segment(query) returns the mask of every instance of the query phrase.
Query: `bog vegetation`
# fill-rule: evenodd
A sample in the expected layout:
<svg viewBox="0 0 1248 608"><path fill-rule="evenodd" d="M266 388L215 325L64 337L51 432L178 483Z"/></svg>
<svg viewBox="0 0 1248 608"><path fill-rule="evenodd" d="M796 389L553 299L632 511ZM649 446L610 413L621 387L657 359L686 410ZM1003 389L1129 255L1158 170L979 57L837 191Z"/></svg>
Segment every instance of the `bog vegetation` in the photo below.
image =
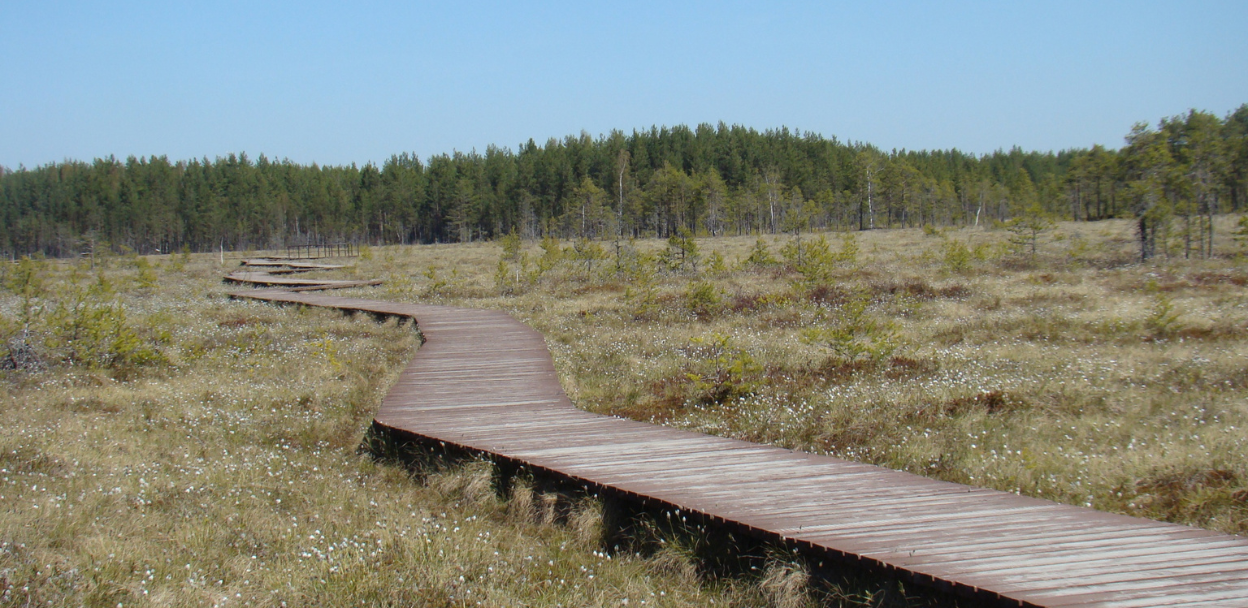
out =
<svg viewBox="0 0 1248 608"><path fill-rule="evenodd" d="M1158 258L1140 264L1135 221L954 228L704 238L679 230L666 239L608 241L504 238L488 243L365 248L345 276L385 278L383 287L345 291L370 297L506 309L546 334L566 391L583 409L868 462L953 481L1238 534L1247 530L1248 275L1239 217L1217 216L1213 257L1188 259L1176 234L1158 242ZM0 440L0 602L10 604L259 604L358 603L596 605L743 605L834 600L869 605L928 601L892 583L851 579L818 594L806 587L803 565L777 559L765 577L717 578L699 569L685 544L640 555L601 545L601 503L583 499L566 518L555 518L541 492L525 484L504 499L491 492L488 466L413 472L360 451L373 408L417 343L411 328L343 318L334 313L225 301L216 254L22 261L4 266L0 319L4 425Z"/></svg>
<svg viewBox="0 0 1248 608"><path fill-rule="evenodd" d="M1248 530L1248 434L1248 272L1244 266L1248 232L1236 216L1216 216L1215 257L1184 258L1184 241L1174 235L1158 244L1159 258L1139 264L1134 221L1048 224L1037 232L1005 225L992 229L929 229L708 238L676 233L670 239L605 243L586 241L526 243L518 239L468 245L385 248L371 252L373 272L393 279L386 289L390 298L504 308L545 333L569 395L583 409L888 466L913 473L1105 510L1241 534Z"/></svg>
<svg viewBox="0 0 1248 608"><path fill-rule="evenodd" d="M289 606L356 605L449 606L704 606L801 605L809 600L805 568L779 553L752 578L721 578L702 571L694 557L698 537L644 526L608 543L602 503L593 497L557 495L533 480L519 478L505 497L496 493L489 464L402 463L371 447L367 431L380 399L419 343L412 327L347 318L330 311L227 301L216 256L182 254L152 258L99 256L81 261L30 260L0 265L0 417L0 606L62 605ZM414 266L399 276L388 252L364 252L360 272L387 272L389 296L458 288L478 276ZM906 595L894 584L850 579L830 595L858 603Z"/></svg>

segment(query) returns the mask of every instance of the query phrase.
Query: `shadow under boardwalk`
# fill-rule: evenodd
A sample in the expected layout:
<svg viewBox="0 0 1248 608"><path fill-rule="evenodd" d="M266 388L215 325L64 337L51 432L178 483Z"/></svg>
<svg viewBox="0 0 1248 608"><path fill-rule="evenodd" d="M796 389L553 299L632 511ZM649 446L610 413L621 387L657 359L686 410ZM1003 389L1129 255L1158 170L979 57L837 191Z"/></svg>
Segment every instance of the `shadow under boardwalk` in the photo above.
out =
<svg viewBox="0 0 1248 608"><path fill-rule="evenodd" d="M940 481L869 465L584 412L575 408L562 390L542 335L503 312L324 296L257 289L233 296L416 319L426 341L385 399L376 417L376 425L542 472L644 504L668 507L827 559L848 562L937 589L1006 605L1031 606L1248 606L1248 539Z"/></svg>

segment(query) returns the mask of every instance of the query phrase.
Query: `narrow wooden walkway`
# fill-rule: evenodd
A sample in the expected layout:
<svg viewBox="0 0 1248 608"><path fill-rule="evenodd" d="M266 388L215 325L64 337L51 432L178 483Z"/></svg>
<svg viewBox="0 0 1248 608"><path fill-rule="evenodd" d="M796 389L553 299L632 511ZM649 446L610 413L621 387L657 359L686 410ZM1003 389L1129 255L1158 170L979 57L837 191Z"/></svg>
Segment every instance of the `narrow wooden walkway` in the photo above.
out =
<svg viewBox="0 0 1248 608"><path fill-rule="evenodd" d="M542 336L504 312L396 303L256 289L235 296L417 319L426 341L384 401L375 421L380 425L555 474L606 492L693 513L808 552L884 570L904 579L996 604L1024 606L1248 606L1248 539L939 481L868 465L588 413L575 408L563 392Z"/></svg>
<svg viewBox="0 0 1248 608"><path fill-rule="evenodd" d="M289 278L265 271L234 271L222 278L225 282L251 285L284 287L294 291L311 291L350 288L355 287L380 285L382 281L377 279L363 280L345 280Z"/></svg>
<svg viewBox="0 0 1248 608"><path fill-rule="evenodd" d="M341 269L347 266L340 264L324 264L308 262L301 262L277 259L265 258L254 258L252 259L244 259L240 265L246 267L254 267L269 268L268 272L274 273L274 269L283 269L297 271L328 270Z"/></svg>

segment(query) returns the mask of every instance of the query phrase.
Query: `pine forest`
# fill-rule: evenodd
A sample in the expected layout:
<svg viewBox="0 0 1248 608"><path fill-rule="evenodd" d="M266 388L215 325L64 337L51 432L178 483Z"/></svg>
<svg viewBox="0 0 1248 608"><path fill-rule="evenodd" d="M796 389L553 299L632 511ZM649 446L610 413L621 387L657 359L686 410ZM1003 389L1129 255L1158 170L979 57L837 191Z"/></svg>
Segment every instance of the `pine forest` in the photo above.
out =
<svg viewBox="0 0 1248 608"><path fill-rule="evenodd" d="M1246 103L1223 118L1201 110L1134 126L1119 150L1098 146L1052 153L1014 149L981 155L950 151L893 151L785 129L764 131L726 124L670 127L592 137L587 132L539 145L531 140L514 150L490 145L486 150L435 155L425 160L411 154L396 154L379 167L303 165L243 154L174 162L165 157L65 161L36 168L0 169L0 251L5 257L85 255L101 248L139 253L259 249L330 243L392 244L477 241L514 233L526 239L665 237L680 233L709 236L899 227L988 225L1022 218L1085 221L1127 217L1136 223L1140 257L1158 255L1157 242L1178 242L1184 256L1211 256L1214 215L1248 207L1248 107Z"/></svg>

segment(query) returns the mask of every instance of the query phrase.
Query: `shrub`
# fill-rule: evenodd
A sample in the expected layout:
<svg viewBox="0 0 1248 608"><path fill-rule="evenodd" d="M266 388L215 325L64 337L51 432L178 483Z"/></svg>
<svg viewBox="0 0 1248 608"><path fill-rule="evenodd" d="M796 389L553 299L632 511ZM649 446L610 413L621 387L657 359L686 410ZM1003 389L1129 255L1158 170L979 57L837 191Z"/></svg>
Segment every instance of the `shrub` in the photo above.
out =
<svg viewBox="0 0 1248 608"><path fill-rule="evenodd" d="M448 295L454 290L464 286L465 281L457 269L452 269L449 276L442 274L437 267L431 265L422 273L428 281L423 292L423 297L432 297Z"/></svg>
<svg viewBox="0 0 1248 608"><path fill-rule="evenodd" d="M1153 295L1154 302L1149 315L1145 320L1145 326L1154 339L1165 339L1174 334L1179 328L1179 321L1180 313L1176 311L1173 302L1163 293L1155 280L1150 280L1146 286L1146 291Z"/></svg>
<svg viewBox="0 0 1248 608"><path fill-rule="evenodd" d="M714 315L719 309L721 305L721 297L719 291L713 284L703 281L697 281L689 284L685 297L686 305L689 310L700 319L705 319Z"/></svg>
<svg viewBox="0 0 1248 608"><path fill-rule="evenodd" d="M4 286L21 298L21 309L19 321L24 325L28 325L39 312L37 304L40 297L44 294L43 263L24 256L12 271L7 274Z"/></svg>
<svg viewBox="0 0 1248 608"><path fill-rule="evenodd" d="M582 269L586 275L592 273L595 263L608 258L607 254L599 244L586 238L579 238L572 246L572 247L564 252L564 257L568 259L579 266L583 265Z"/></svg>
<svg viewBox="0 0 1248 608"><path fill-rule="evenodd" d="M513 276L505 256L499 259L494 277L496 287L501 295L510 295L515 293Z"/></svg>
<svg viewBox="0 0 1248 608"><path fill-rule="evenodd" d="M742 269L752 269L756 270L771 267L777 265L777 260L772 256L764 239L759 237L747 256L741 263Z"/></svg>
<svg viewBox="0 0 1248 608"><path fill-rule="evenodd" d="M645 318L657 311L657 279L654 259L650 256L643 253L637 253L633 264L625 268L625 274L629 284L624 294L624 298L632 307L635 318Z"/></svg>
<svg viewBox="0 0 1248 608"><path fill-rule="evenodd" d="M623 241L616 239L612 245L613 253L609 256L615 261L611 270L614 274L616 278L625 278L628 272L639 263L638 259L639 255L634 240Z"/></svg>
<svg viewBox="0 0 1248 608"><path fill-rule="evenodd" d="M841 248L837 255L837 262L843 265L852 267L858 264L858 257L860 250L855 234L851 232L845 232L842 236Z"/></svg>
<svg viewBox="0 0 1248 608"><path fill-rule="evenodd" d="M537 262L537 268L539 276L549 271L553 270L564 257L564 250L560 247L558 239L548 234L539 244L543 252Z"/></svg>
<svg viewBox="0 0 1248 608"><path fill-rule="evenodd" d="M61 353L69 364L116 369L142 366L164 361L163 355L146 344L128 322L125 308L110 299L111 293L106 284L99 282L85 288L71 282L58 297L56 304L49 314L47 322L49 330L48 346Z"/></svg>
<svg viewBox="0 0 1248 608"><path fill-rule="evenodd" d="M782 248L781 253L789 269L798 273L801 277L799 282L806 288L816 285L826 283L830 280L837 258L832 252L825 238L821 238L805 241L798 236L791 240Z"/></svg>
<svg viewBox="0 0 1248 608"><path fill-rule="evenodd" d="M792 302L791 298L784 294L778 293L764 293L760 294L743 294L734 296L727 305L733 313L752 313L764 310L788 307Z"/></svg>
<svg viewBox="0 0 1248 608"><path fill-rule="evenodd" d="M502 259L509 262L518 262L520 256L522 241L517 232L514 226L510 232L499 239L499 244L502 248L503 252Z"/></svg>
<svg viewBox="0 0 1248 608"><path fill-rule="evenodd" d="M706 338L695 338L690 341L707 355L698 362L699 370L685 375L691 382L700 399L705 402L721 403L752 394L758 385L754 380L762 369L747 352L732 345L730 337L723 334L716 333Z"/></svg>
<svg viewBox="0 0 1248 608"><path fill-rule="evenodd" d="M151 290L156 286L159 280L158 276L153 267L145 258L140 256L135 258L135 267L137 270L136 283L139 288L146 290Z"/></svg>
<svg viewBox="0 0 1248 608"><path fill-rule="evenodd" d="M500 258L496 267L494 278L496 287L501 295L518 295L523 293L535 283L538 277L538 272L530 268L530 260L528 255L521 253L516 260L516 266L512 267L508 262L505 256Z"/></svg>
<svg viewBox="0 0 1248 608"><path fill-rule="evenodd" d="M880 361L889 358L900 347L899 337L893 324L877 320L869 314L870 299L867 293L859 291L846 296L833 310L820 309L820 323L804 331L802 337L804 342L826 348L834 357L846 363L861 360Z"/></svg>
<svg viewBox="0 0 1248 608"><path fill-rule="evenodd" d="M722 276L728 273L729 269L723 256L717 250L713 250L707 259L706 269L709 274L716 277Z"/></svg>
<svg viewBox="0 0 1248 608"><path fill-rule="evenodd" d="M681 227L669 237L665 250L659 254L658 262L664 267L673 271L691 270L697 272L700 256L697 244L690 231L686 227Z"/></svg>
<svg viewBox="0 0 1248 608"><path fill-rule="evenodd" d="M1005 228L1010 232L1009 243L1017 253L1022 253L1029 249L1032 260L1036 257L1038 244L1042 235L1056 226L1048 214L1038 205L1032 205L1024 213L1005 222Z"/></svg>
<svg viewBox="0 0 1248 608"><path fill-rule="evenodd" d="M963 242L957 239L949 239L942 244L943 260L944 265L949 271L957 273L963 273L970 270L974 256L972 250Z"/></svg>

